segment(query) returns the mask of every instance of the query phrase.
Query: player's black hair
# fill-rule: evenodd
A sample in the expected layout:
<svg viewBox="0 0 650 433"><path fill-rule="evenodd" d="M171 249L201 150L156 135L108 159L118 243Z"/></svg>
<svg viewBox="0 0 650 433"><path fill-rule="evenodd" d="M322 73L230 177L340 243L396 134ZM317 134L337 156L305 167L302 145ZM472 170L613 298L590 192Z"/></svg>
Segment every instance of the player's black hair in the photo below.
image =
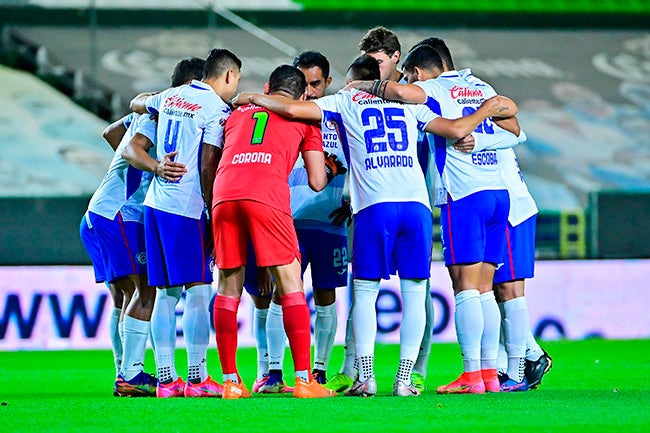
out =
<svg viewBox="0 0 650 433"><path fill-rule="evenodd" d="M382 52L391 57L396 51L401 51L401 46L397 36L393 31L389 30L382 26L378 26L369 30L363 37L358 46L359 50L365 53Z"/></svg>
<svg viewBox="0 0 650 433"><path fill-rule="evenodd" d="M280 91L287 93L295 99L299 99L306 89L306 79L302 71L294 66L288 65L281 65L272 72L269 78L269 93L271 94Z"/></svg>
<svg viewBox="0 0 650 433"><path fill-rule="evenodd" d="M242 63L240 59L232 52L226 49L218 49L216 48L211 50L211 51L206 59L203 71L203 79L210 78L217 78L221 76L230 69L241 69Z"/></svg>
<svg viewBox="0 0 650 433"><path fill-rule="evenodd" d="M189 57L191 58L186 58L177 63L171 76L171 87L177 87L191 80L201 80L203 76L203 71L205 63L205 60L197 57Z"/></svg>
<svg viewBox="0 0 650 433"><path fill-rule="evenodd" d="M295 58L293 62L293 66L299 68L308 69L314 67L319 67L323 74L324 78L328 78L330 73L330 65L328 60L324 55L317 51L305 51Z"/></svg>
<svg viewBox="0 0 650 433"><path fill-rule="evenodd" d="M422 45L416 47L408 53L402 64L403 69L408 72L413 72L415 67L426 70L430 70L437 68L443 71L443 63L441 58L437 51L427 45Z"/></svg>
<svg viewBox="0 0 650 433"><path fill-rule="evenodd" d="M415 45L411 50L412 51L417 47L423 45L429 46L435 50L439 55L448 69L453 70L455 69L450 51L446 44L442 39L434 37L430 37L422 40Z"/></svg>
<svg viewBox="0 0 650 433"><path fill-rule="evenodd" d="M347 73L348 78L354 80L371 80L380 79L380 73L379 64L375 58L367 54L362 54L356 58L348 68Z"/></svg>

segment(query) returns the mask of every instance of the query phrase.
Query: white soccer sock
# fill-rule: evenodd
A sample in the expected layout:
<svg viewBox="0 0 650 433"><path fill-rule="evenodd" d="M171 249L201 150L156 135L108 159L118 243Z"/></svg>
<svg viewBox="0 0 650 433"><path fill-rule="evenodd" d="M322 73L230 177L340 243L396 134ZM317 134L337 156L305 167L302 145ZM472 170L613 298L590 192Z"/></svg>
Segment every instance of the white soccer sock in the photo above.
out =
<svg viewBox="0 0 650 433"><path fill-rule="evenodd" d="M187 380L195 383L199 383L205 381L208 375L206 362L207 350L209 344L210 332L210 321L209 306L212 289L210 284L203 284L194 286L186 290L186 296L183 317L183 331L186 344L188 361L188 373Z"/></svg>
<svg viewBox="0 0 650 433"><path fill-rule="evenodd" d="M121 373L122 377L127 381L132 379L139 373L144 370L144 362L146 343L150 332L151 326L150 322L137 319L126 315L123 322L124 336L124 356L122 364Z"/></svg>
<svg viewBox="0 0 650 433"><path fill-rule="evenodd" d="M481 369L496 369L497 363L498 349L500 332L501 316L493 290L480 295L481 305L483 316L483 331L481 341Z"/></svg>
<svg viewBox="0 0 650 433"><path fill-rule="evenodd" d="M483 332L483 315L480 298L480 292L476 289L464 290L455 295L455 310L454 319L457 337L461 350L465 372L472 372L480 370L481 340Z"/></svg>
<svg viewBox="0 0 650 433"><path fill-rule="evenodd" d="M507 301L503 304L505 315L504 325L505 331L505 343L508 356L508 366L507 373L510 378L519 382L523 381L525 361L527 336L530 331L530 322L528 309L525 297L520 297Z"/></svg>
<svg viewBox="0 0 650 433"><path fill-rule="evenodd" d="M116 371L117 376L120 372L123 355L123 346L120 334L119 333L119 319L122 310L119 308L113 308L110 315L109 322L109 330Z"/></svg>
<svg viewBox="0 0 650 433"><path fill-rule="evenodd" d="M403 277L400 281L400 286L403 303L403 307L402 320L400 328L400 359L404 359L412 361L411 366L412 367L419 354L425 327L426 317L425 306L424 306L426 295L426 280L404 279Z"/></svg>
<svg viewBox="0 0 650 433"><path fill-rule="evenodd" d="M157 289L156 296L151 320L152 334L156 346L155 356L158 378L161 383L168 383L177 379L178 375L175 368L174 355L176 340L176 306L181 296L182 287L169 287L171 288Z"/></svg>
<svg viewBox="0 0 650 433"><path fill-rule="evenodd" d="M332 351L337 328L337 315L336 304L335 303L325 306L316 305L316 316L314 324L314 368L321 370L326 371Z"/></svg>
<svg viewBox="0 0 650 433"><path fill-rule="evenodd" d="M537 361L543 355L543 351L537 342L531 331L529 331L527 341L527 349L525 357L528 360L533 361Z"/></svg>
<svg viewBox="0 0 650 433"><path fill-rule="evenodd" d="M430 294L430 279L426 279L426 285L425 308L426 318L424 332L418 356L413 367L413 371L420 374L424 378L426 378L428 361L430 355L433 336L433 330L435 317L434 310L433 301Z"/></svg>
<svg viewBox="0 0 650 433"><path fill-rule="evenodd" d="M375 306L381 281L354 279L354 290L355 304L352 312L353 320L353 332L356 356L359 363L359 379L363 381L374 375L373 366L374 348L377 329L376 312Z"/></svg>
<svg viewBox="0 0 650 433"><path fill-rule="evenodd" d="M344 349L344 358L340 373L344 374L354 379L358 373L358 369L356 363L355 345L352 327L352 311L354 307L354 297L353 297L346 322L345 344Z"/></svg>
<svg viewBox="0 0 650 433"><path fill-rule="evenodd" d="M506 372L508 365L508 357L505 346L505 327L504 323L505 315L503 304L502 302L498 302L497 304L499 308L501 317L501 327L500 332L498 353L497 360L497 370L500 374Z"/></svg>
<svg viewBox="0 0 650 433"><path fill-rule="evenodd" d="M285 329L284 330L282 307L279 305L271 301L268 313L266 324L267 342L269 365L269 370L282 370L283 366L285 351L287 340Z"/></svg>
<svg viewBox="0 0 650 433"><path fill-rule="evenodd" d="M256 342L257 356L257 379L259 380L268 374L269 366L269 360L266 325L269 308L261 309L254 307L253 327L253 331Z"/></svg>

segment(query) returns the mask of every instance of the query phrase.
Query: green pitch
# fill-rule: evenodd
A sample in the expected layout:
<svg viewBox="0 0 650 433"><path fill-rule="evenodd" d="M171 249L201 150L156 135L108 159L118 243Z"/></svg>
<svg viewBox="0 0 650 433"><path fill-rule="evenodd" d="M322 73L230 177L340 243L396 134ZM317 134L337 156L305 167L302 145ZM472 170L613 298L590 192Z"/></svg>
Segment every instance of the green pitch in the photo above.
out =
<svg viewBox="0 0 650 433"><path fill-rule="evenodd" d="M460 372L461 365L458 347L452 343L433 345L427 381L428 390L419 398L399 398L390 396L398 359L398 346L377 346L376 366L379 395L371 399L341 397L325 400L298 400L288 396L255 396L248 400L124 398L112 397L113 366L110 351L51 352L0 352L0 431L5 432L234 432L387 432L398 431L421 432L616 432L650 432L650 340L624 341L587 340L576 342L545 342L544 346L553 358L554 365L538 390L523 393L443 396L435 394L435 386L449 382ZM238 358L241 373L250 389L254 379L256 362L254 349L241 349ZM211 348L207 365L215 378L220 379L216 350ZM341 361L342 347L335 347L329 375L333 374ZM179 373L186 371L184 353L180 350L177 355ZM147 358L148 369L153 372L153 360L150 352ZM292 371L289 357L284 371Z"/></svg>

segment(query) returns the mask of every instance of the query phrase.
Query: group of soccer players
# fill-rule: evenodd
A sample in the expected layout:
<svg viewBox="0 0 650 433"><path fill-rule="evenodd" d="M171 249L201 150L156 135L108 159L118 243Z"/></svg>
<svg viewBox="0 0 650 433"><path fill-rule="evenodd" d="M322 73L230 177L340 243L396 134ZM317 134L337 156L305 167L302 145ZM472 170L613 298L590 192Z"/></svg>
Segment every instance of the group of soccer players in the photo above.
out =
<svg viewBox="0 0 650 433"><path fill-rule="evenodd" d="M476 393L526 390L537 387L552 362L531 335L523 281L533 275L536 206L520 175L512 147L526 140L516 120L516 105L466 70L456 71L445 43L434 37L413 46L398 71L401 49L396 34L380 26L369 31L358 45L363 54L348 68L348 88L328 97L324 93L331 82L328 59L313 50L274 70L262 94L236 93L242 66L234 52L214 48L205 60L194 58L179 62L172 77L172 87L159 93L138 95L131 103L133 113L109 126L103 135L116 152L107 174L91 200L80 233L94 265L96 281L108 284L116 306L111 317L111 332L117 373L115 395L139 395L240 398L251 396L236 367L238 303L244 287L255 300L254 326L258 352L258 372L252 391L263 393L291 392L301 398L331 397L344 390L346 395L373 396L378 391L373 369L376 328L375 304L381 279L397 273L404 305L400 334L400 360L392 392L396 396L418 396L424 387L434 313L429 292L433 221L430 202L441 207L442 244L456 299L455 323L465 370L458 379L436 390L440 393ZM327 380L326 373L337 326L335 289L347 284L348 257L352 263L353 301L348 319L345 361L339 373ZM218 288L214 303L214 326L224 382L211 379L206 365L212 276L211 257L219 271ZM186 296L182 322L189 362L186 382L175 369L176 307L184 288ZM310 319L301 277L310 264L317 312L314 332L315 360L312 369ZM295 387L286 386L281 373L286 338L289 342L296 374ZM151 330L158 378L144 372L144 351ZM352 221L350 254L344 221Z"/></svg>

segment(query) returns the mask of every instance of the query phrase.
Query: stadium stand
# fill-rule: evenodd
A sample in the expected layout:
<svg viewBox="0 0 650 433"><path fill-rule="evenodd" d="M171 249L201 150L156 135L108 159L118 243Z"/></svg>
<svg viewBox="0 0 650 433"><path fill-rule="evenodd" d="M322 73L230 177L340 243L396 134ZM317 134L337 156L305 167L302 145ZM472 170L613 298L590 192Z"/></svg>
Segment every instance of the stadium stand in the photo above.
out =
<svg viewBox="0 0 650 433"><path fill-rule="evenodd" d="M395 2L373 1L373 11L365 11L368 1L312 1L218 2L192 1L138 2L138 9L129 1L16 1L0 1L2 30L0 62L32 72L107 121L126 113L126 102L137 92L164 88L171 66L180 58L192 55L203 56L211 46L232 47L242 58L244 66L240 90L259 90L275 65L290 62L294 54L306 49L319 49L332 61L335 90L343 85L342 72L357 53L356 45L367 28L377 24L390 25L399 34L404 51L424 37L436 35L448 41L458 67L471 67L474 73L492 83L499 92L515 99L520 107L520 119L530 141L517 151L524 176L541 210L538 225L538 255L543 258L577 258L610 256L598 250L607 244L598 241L608 231L600 229L595 195L604 190L624 194L634 192L637 202L650 202L650 109L648 105L650 86L643 66L650 60L650 37L647 32L650 21L650 5L645 1L528 1L524 7L518 2L471 2L457 1L423 3L407 0L399 3L404 12L387 12ZM650 256L648 252L629 246L622 256ZM78 195L87 199L92 189Z"/></svg>

